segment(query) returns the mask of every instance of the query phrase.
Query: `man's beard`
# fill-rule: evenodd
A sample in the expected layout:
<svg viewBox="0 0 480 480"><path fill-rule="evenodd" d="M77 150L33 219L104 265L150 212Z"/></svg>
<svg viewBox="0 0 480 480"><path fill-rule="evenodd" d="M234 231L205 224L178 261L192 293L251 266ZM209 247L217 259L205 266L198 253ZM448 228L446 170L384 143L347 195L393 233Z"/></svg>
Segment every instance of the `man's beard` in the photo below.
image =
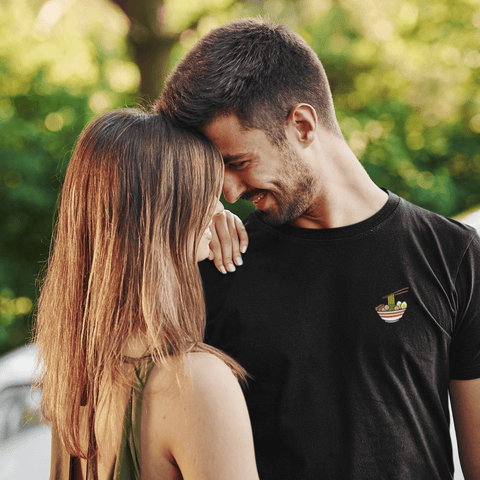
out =
<svg viewBox="0 0 480 480"><path fill-rule="evenodd" d="M277 193L266 190L275 200L276 208L267 209L262 212L265 223L274 226L290 223L301 217L310 207L314 197L314 191L315 179L309 167L307 167L297 153L284 146L282 153L282 158L284 166L284 177L280 180L274 183Z"/></svg>
<svg viewBox="0 0 480 480"><path fill-rule="evenodd" d="M305 182L298 184L293 192L286 192L282 185L277 185L277 189L284 192L284 194L276 195L270 192L269 193L275 198L276 204L276 209L273 207L262 211L264 222L272 226L276 226L293 222L305 214L310 206L309 201L311 189L312 189L313 179L309 177Z"/></svg>

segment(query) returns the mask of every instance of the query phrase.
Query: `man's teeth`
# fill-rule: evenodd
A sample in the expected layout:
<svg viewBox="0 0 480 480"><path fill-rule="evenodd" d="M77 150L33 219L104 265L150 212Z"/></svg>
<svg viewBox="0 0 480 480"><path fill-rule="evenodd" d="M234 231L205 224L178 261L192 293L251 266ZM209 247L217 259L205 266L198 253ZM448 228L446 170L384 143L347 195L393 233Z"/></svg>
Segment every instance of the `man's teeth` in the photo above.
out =
<svg viewBox="0 0 480 480"><path fill-rule="evenodd" d="M264 192L259 195L253 200L253 204L257 204L260 200L264 198L266 194L266 192Z"/></svg>

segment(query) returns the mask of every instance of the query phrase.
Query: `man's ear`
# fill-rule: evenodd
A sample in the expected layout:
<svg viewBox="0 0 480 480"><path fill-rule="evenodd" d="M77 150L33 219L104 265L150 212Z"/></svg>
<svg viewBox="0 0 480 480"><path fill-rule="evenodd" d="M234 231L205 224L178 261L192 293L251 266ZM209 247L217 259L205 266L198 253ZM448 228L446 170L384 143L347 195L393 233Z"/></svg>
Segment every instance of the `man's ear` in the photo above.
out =
<svg viewBox="0 0 480 480"><path fill-rule="evenodd" d="M318 124L318 118L315 109L309 104L302 103L294 106L290 112L287 121L286 129L287 131L287 136L291 135L306 148L309 147L314 140L317 132Z"/></svg>

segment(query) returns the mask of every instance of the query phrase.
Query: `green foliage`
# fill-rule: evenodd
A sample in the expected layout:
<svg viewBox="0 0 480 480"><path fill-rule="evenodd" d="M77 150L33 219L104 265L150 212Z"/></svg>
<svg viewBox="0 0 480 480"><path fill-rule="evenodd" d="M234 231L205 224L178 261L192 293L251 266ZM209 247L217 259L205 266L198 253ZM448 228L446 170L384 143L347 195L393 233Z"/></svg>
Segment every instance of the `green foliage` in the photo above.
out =
<svg viewBox="0 0 480 480"><path fill-rule="evenodd" d="M69 11L59 12L46 11L40 2L14 1L0 5L0 160L0 284L0 354L29 339L33 305L36 297L35 283L42 265L47 261L57 195L71 151L80 132L90 119L108 109L132 103L129 91L138 88L138 78L132 84L132 67L126 58L127 48L125 38L127 27L125 19L116 12L105 6L81 11L81 5L72 6ZM111 31L106 36L103 22L95 20L107 16ZM53 23L56 13L62 13L62 22Z"/></svg>
<svg viewBox="0 0 480 480"><path fill-rule="evenodd" d="M480 125L478 83L480 76L480 53L478 47L480 20L479 3L463 0L422 2L414 0L410 2L391 0L387 4L377 1L363 3L361 9L355 0L344 0L304 26L304 36L321 58L330 81L340 126L351 148L376 183L425 208L451 216L480 202L480 153Z"/></svg>
<svg viewBox="0 0 480 480"><path fill-rule="evenodd" d="M302 35L318 54L328 75L341 128L348 143L376 183L426 208L447 215L455 215L480 203L480 141L480 95L478 88L480 77L480 4L479 0L364 0L246 0L165 0L157 14L162 28L180 36L170 53L170 69L209 30L235 18L262 15L289 26ZM131 60L126 40L130 25L129 20L108 2L97 0L66 0L61 2L34 0L2 0L0 5L0 204L0 354L28 340L39 269L47 260L57 193L76 138L89 120L107 110L134 104L139 82L139 70ZM252 210L252 203L240 201L227 207L243 218Z"/></svg>

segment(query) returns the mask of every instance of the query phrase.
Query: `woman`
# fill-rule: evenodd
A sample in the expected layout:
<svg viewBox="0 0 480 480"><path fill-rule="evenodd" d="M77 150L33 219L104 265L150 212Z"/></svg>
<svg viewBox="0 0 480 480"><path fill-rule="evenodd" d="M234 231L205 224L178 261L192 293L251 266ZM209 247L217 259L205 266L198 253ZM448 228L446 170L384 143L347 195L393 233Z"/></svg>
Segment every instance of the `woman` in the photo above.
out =
<svg viewBox="0 0 480 480"><path fill-rule="evenodd" d="M62 193L55 242L39 302L36 337L43 369L39 384L43 388L42 408L53 427L52 468L51 479L95 479L132 478L141 479L204 479L247 480L257 478L251 429L244 399L236 377L245 381L245 371L225 354L202 343L204 324L203 292L196 261L208 257L209 227L212 216L223 208L218 200L223 176L223 164L220 154L201 133L177 128L164 115L151 115L135 110L122 110L106 114L91 123L81 135L68 167Z"/></svg>

